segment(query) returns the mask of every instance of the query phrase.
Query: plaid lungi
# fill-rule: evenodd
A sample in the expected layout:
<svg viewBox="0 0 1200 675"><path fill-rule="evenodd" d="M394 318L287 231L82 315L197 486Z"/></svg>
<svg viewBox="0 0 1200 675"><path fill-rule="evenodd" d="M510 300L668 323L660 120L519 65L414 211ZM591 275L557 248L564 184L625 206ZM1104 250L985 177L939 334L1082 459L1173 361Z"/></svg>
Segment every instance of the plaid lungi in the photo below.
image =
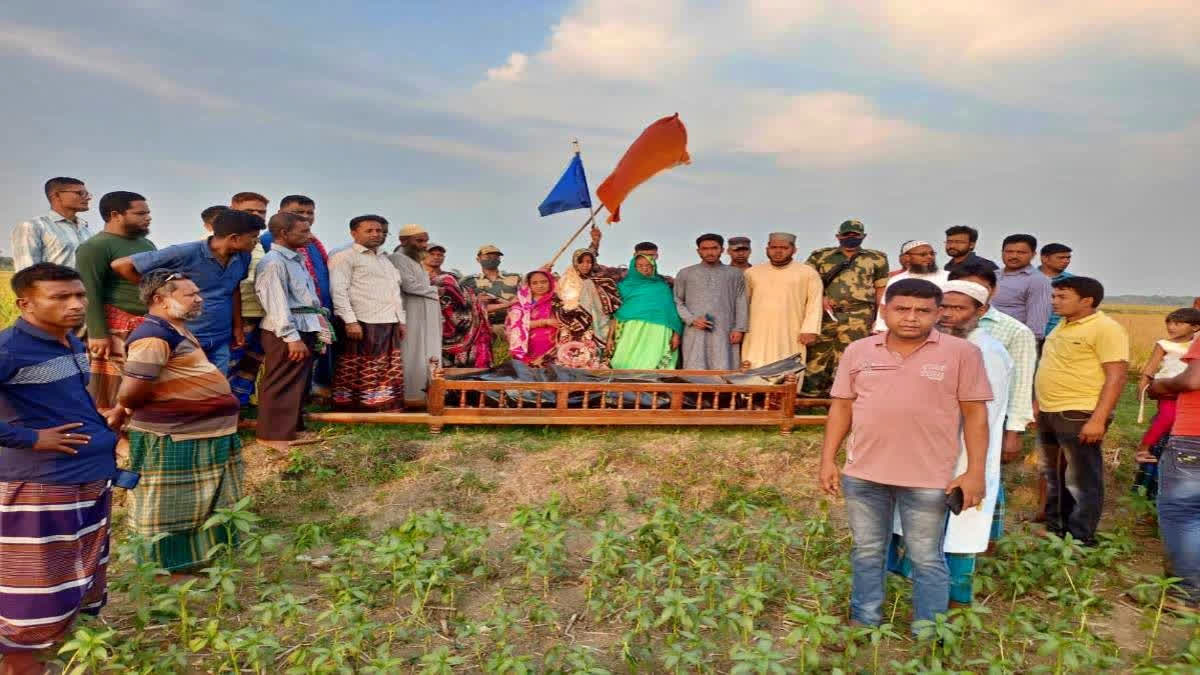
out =
<svg viewBox="0 0 1200 675"><path fill-rule="evenodd" d="M976 557L974 553L964 554L944 553L950 579L949 600L957 603L971 604L973 600L973 585ZM893 534L887 551L886 570L909 579L913 579L913 564L905 553L903 535Z"/></svg>
<svg viewBox="0 0 1200 675"><path fill-rule="evenodd" d="M240 499L244 469L241 439L236 433L213 438L174 441L170 437L130 430L130 469L141 474L140 484L130 493L129 520L134 531L147 537L167 533L152 546L154 558L164 570L174 571L192 568L209 561L217 544L227 544L231 535L236 546L236 529L228 530L224 525L202 530L204 524L218 508L229 508Z"/></svg>
<svg viewBox="0 0 1200 675"><path fill-rule="evenodd" d="M1006 492L1002 481L1001 480L997 494L997 498L993 515L993 519L989 537L990 542L998 541L1004 534L1004 524L1006 509Z"/></svg>
<svg viewBox="0 0 1200 675"><path fill-rule="evenodd" d="M88 390L99 409L107 409L117 406L117 396L123 373L125 358L125 341L129 334L144 321L144 317L128 313L112 305L104 305L108 335L115 339L108 357L102 358L90 355L90 374Z"/></svg>
<svg viewBox="0 0 1200 675"><path fill-rule="evenodd" d="M105 479L82 484L62 485L18 481L0 482L0 653L42 650L63 639L79 611L96 615L106 602L106 570L109 553L109 519L111 504L111 482Z"/></svg>
<svg viewBox="0 0 1200 675"><path fill-rule="evenodd" d="M339 352L333 377L333 399L335 407L342 410L387 411L402 407L404 396L404 377L402 341L396 324L373 324L359 322L364 334L361 340L339 339L337 344Z"/></svg>

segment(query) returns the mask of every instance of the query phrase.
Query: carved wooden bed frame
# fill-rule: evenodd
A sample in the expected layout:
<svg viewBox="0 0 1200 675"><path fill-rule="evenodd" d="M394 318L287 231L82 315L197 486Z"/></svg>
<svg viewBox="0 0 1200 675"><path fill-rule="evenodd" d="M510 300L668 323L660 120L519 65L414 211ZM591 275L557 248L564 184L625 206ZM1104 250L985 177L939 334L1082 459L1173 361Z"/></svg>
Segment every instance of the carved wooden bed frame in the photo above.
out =
<svg viewBox="0 0 1200 675"><path fill-rule="evenodd" d="M468 380L446 378L482 372L483 368L432 368L427 396L430 433L440 433L445 424L527 425L716 426L778 426L782 434L788 435L796 425L824 424L825 415L795 415L797 378L790 374L783 383L757 385L636 382L525 382ZM741 371L651 370L622 372L676 376L707 376L737 374ZM567 407L570 396L577 399L579 407ZM607 371L593 371L597 374L613 374ZM685 406L685 397L693 402Z"/></svg>

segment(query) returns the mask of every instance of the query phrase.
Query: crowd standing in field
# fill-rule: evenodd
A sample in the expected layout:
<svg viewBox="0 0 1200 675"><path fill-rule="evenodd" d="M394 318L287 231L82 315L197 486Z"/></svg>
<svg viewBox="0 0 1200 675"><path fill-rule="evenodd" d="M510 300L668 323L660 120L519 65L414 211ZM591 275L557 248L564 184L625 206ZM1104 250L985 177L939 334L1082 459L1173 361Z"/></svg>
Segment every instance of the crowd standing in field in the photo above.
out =
<svg viewBox="0 0 1200 675"><path fill-rule="evenodd" d="M1046 532L1094 545L1103 507L1103 441L1128 372L1129 344L1124 329L1099 309L1105 292L1098 280L1070 275L1071 247L1056 242L1041 247L1030 233L1004 237L1001 267L976 253L979 231L960 225L946 229L942 268L933 242L914 238L900 247L900 270L890 270L886 254L865 248L865 224L849 219L835 229L836 245L817 249L799 263L794 233L770 233L763 262L752 263L750 238L707 233L695 239L699 261L672 278L659 273L657 244L638 243L626 268L600 264L601 232L593 227L590 246L573 252L561 275L548 266L519 274L501 269L502 249L486 243L475 251L480 273L462 277L444 267L448 251L420 225L404 225L388 254L388 219L364 214L349 221L349 243L329 251L312 233L316 202L304 195L288 195L268 219L270 199L252 191L201 211L205 239L158 249L150 239L150 200L127 190L109 193L99 201L104 230L94 235L84 219L92 197L81 180L59 177L45 183L51 211L13 228L18 322L0 335L0 649L5 673L37 668L33 653L60 640L78 612L97 612L105 601L109 509L119 433L129 437L129 467L142 478L131 493L131 528L158 538L152 552L159 567L181 575L204 565L217 541L237 534L202 529L212 512L240 498L243 455L237 429L240 408L257 405L257 442L265 453L308 443L302 410L311 399L345 410L386 411L423 405L431 366L496 366L506 357L536 367L730 370L763 365L798 354L808 363L799 389L804 396L832 399L818 478L826 493L844 494L853 538L853 621L879 624L887 569L914 578L915 617L930 619L953 603L970 604L975 557L1003 532L1004 496L999 464L1021 456L1024 434L1036 423L1045 487ZM1169 570L1183 580L1169 606L1194 612L1200 599L1200 342L1200 310L1173 312L1140 385L1160 406L1138 454L1145 489L1155 485Z"/></svg>

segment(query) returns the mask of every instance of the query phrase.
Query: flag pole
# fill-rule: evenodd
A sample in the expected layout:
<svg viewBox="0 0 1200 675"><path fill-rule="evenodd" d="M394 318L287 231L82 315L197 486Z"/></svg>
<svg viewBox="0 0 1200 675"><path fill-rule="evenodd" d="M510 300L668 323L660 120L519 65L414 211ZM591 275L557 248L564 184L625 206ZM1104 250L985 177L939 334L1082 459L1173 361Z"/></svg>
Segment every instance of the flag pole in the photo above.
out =
<svg viewBox="0 0 1200 675"><path fill-rule="evenodd" d="M595 221L595 217L604 206L602 202L601 204L591 211L589 217L571 237L564 243L547 264L547 269L552 269L554 265L565 251L589 225L593 225ZM581 151L580 144L577 138L574 138L571 143L575 155L580 155Z"/></svg>
<svg viewBox="0 0 1200 675"><path fill-rule="evenodd" d="M547 264L547 269L552 269L559 258L565 251L578 237L588 226L594 224L596 216L604 207L603 202L590 212L590 216L558 250L553 257Z"/></svg>

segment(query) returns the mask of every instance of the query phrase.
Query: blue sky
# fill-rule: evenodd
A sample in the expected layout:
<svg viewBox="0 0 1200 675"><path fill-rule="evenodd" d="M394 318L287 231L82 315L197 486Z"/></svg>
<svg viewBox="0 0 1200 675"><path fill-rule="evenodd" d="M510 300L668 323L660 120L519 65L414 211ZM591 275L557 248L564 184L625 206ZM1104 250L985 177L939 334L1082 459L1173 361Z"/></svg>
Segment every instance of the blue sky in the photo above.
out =
<svg viewBox="0 0 1200 675"><path fill-rule="evenodd" d="M1076 271L1100 277L1112 292L1200 294L1194 260L1200 234L1193 217L1200 134L1200 15L1193 3L1168 0L1083 2L888 0L841 3L794 0L480 2L189 2L177 0L67 2L51 16L44 3L10 0L0 18L0 53L5 159L0 168L0 222L8 226L45 209L39 186L51 174L82 177L95 195L123 188L148 195L154 217L152 238L161 246L197 236L199 211L239 190L308 194L317 200L317 232L330 247L347 239L345 224L355 214L379 212L396 224L419 222L449 248L449 266L470 269L477 245L496 242L508 253L504 267L520 271L545 261L583 219L581 211L539 219L535 209L568 161L571 139L578 136L593 189L647 123L677 111L688 126L693 164L661 175L635 191L622 208L623 222L606 228L601 260L623 264L633 243L650 238L662 246L668 272L695 261L693 238L703 231L750 235L759 250L771 230L795 231L802 251L828 244L839 221L858 217L868 226L868 242L893 257L901 240L940 240L945 226L966 222L983 230L980 252L994 257L1004 234L1023 231L1076 247Z"/></svg>

